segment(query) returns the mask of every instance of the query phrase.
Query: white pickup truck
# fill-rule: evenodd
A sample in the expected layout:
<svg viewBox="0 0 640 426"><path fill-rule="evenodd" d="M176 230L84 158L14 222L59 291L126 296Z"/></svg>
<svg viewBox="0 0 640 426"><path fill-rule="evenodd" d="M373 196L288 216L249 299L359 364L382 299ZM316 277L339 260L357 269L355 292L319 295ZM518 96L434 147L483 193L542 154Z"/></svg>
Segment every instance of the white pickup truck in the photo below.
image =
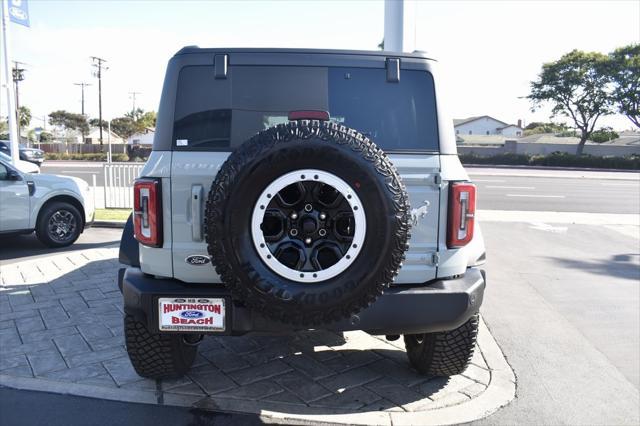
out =
<svg viewBox="0 0 640 426"><path fill-rule="evenodd" d="M94 213L94 205L89 186L86 182L78 178L45 174L26 173L17 169L7 160L0 158L0 234L19 234L35 232L41 242L50 247L64 247L74 243L87 225L93 221Z"/></svg>

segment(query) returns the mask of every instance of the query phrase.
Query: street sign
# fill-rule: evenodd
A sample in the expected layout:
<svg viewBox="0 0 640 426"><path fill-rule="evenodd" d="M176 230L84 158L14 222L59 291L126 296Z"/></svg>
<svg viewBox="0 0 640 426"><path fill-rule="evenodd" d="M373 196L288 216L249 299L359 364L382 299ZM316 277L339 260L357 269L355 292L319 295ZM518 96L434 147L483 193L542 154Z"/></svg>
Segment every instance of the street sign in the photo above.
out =
<svg viewBox="0 0 640 426"><path fill-rule="evenodd" d="M9 13L10 21L30 28L27 0L9 0Z"/></svg>

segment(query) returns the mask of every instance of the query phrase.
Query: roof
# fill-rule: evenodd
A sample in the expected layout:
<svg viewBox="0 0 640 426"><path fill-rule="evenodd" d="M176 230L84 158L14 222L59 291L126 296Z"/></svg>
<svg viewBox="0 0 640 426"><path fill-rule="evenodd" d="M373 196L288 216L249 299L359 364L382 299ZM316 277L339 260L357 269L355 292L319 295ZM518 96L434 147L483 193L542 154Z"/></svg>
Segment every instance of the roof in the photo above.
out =
<svg viewBox="0 0 640 426"><path fill-rule="evenodd" d="M174 55L205 53L218 53L222 54L227 53L277 53L300 54L320 54L343 55L378 56L387 57L401 57L422 59L435 60L427 56L425 52L419 51L415 51L411 53L405 52L353 50L321 49L278 48L202 48L198 46L185 46Z"/></svg>
<svg viewBox="0 0 640 426"><path fill-rule="evenodd" d="M483 117L481 116L473 116L475 117L471 117L463 119L453 119L454 125L455 126L469 122L474 121L477 119Z"/></svg>
<svg viewBox="0 0 640 426"><path fill-rule="evenodd" d="M87 137L93 137L95 134L96 138L99 134L99 127L92 127L89 132L84 136ZM114 137L122 139L119 135L118 135L112 130L111 130L110 134ZM109 130L103 127L102 131L104 135L109 134ZM104 138L104 136L103 135L103 140Z"/></svg>
<svg viewBox="0 0 640 426"><path fill-rule="evenodd" d="M514 124L509 124L502 127L498 127L497 130L502 130L511 127L515 127L519 129L523 130L522 127L518 126Z"/></svg>
<svg viewBox="0 0 640 426"><path fill-rule="evenodd" d="M506 127L510 126L507 123L487 115L482 115L484 116L477 116L471 117L464 119L454 119L454 126L457 126L475 121L482 118L489 118L503 124Z"/></svg>

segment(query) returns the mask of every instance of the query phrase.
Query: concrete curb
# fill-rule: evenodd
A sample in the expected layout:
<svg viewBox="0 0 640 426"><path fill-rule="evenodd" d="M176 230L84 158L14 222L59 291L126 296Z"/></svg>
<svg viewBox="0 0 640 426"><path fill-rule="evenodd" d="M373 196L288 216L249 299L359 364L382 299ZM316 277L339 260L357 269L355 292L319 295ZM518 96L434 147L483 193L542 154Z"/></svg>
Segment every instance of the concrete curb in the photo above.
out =
<svg viewBox="0 0 640 426"><path fill-rule="evenodd" d="M124 228L126 221L94 221L91 226L91 227L104 228Z"/></svg>

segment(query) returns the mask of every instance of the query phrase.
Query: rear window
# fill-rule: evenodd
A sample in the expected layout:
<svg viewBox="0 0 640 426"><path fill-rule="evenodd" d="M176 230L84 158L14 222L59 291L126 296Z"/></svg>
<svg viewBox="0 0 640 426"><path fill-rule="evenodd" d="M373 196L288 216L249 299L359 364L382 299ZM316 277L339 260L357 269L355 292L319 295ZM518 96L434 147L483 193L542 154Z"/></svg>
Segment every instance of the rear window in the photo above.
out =
<svg viewBox="0 0 640 426"><path fill-rule="evenodd" d="M358 130L373 140L386 151L438 151L437 121L433 79L429 72L414 70L401 70L399 82L387 82L385 69L379 68L240 66L229 67L227 79L215 79L213 67L207 66L184 67L180 73L176 98L173 144L175 150L232 150L257 132L277 124L287 122L288 112L296 110L324 110L330 113L331 120Z"/></svg>

